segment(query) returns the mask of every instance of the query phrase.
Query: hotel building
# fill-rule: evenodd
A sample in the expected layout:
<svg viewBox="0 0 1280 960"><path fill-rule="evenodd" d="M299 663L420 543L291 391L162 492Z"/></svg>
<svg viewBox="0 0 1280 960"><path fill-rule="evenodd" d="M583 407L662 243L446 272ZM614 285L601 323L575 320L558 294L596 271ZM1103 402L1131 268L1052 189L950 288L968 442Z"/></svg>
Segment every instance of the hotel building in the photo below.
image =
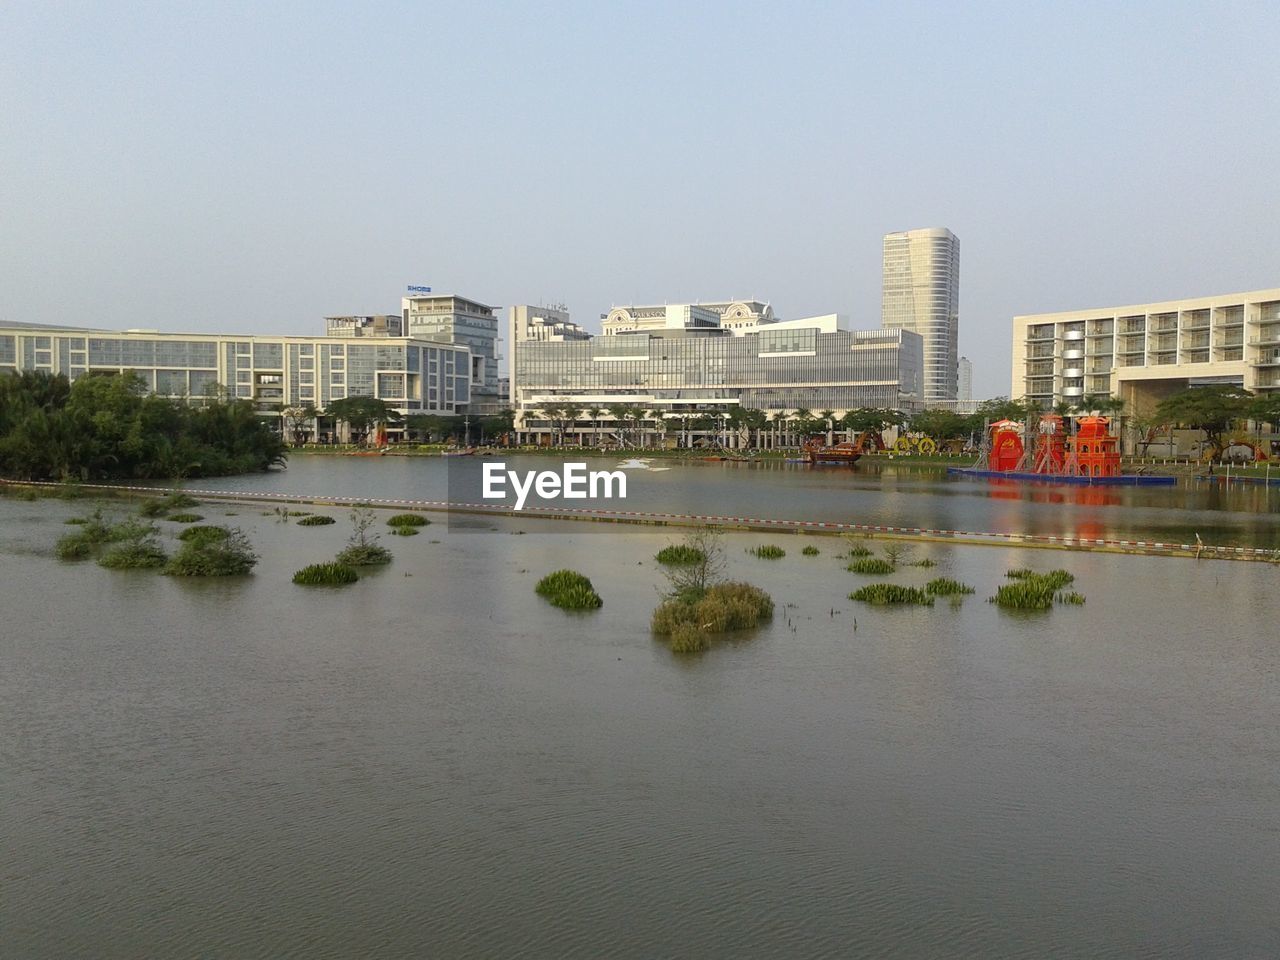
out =
<svg viewBox="0 0 1280 960"><path fill-rule="evenodd" d="M1280 390L1280 287L1249 292L1163 302L1019 316L1013 318L1012 398L1031 398L1047 408L1061 401L1076 402L1089 395L1114 396L1125 400L1131 413L1146 413L1162 398L1198 382L1226 382L1257 392Z"/></svg>

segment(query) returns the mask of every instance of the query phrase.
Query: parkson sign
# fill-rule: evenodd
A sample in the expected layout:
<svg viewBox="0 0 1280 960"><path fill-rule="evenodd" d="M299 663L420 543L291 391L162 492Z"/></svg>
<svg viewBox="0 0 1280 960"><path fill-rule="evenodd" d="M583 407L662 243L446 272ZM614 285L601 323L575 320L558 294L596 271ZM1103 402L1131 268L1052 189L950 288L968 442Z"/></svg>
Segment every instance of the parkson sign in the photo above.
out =
<svg viewBox="0 0 1280 960"><path fill-rule="evenodd" d="M505 500L508 495L508 485L516 497L515 510L522 510L531 491L544 500L567 499L626 499L626 475L621 471L588 471L586 463L572 462L563 464L560 473L553 470L519 472L506 469L504 462L486 462L483 467L482 498L488 500Z"/></svg>

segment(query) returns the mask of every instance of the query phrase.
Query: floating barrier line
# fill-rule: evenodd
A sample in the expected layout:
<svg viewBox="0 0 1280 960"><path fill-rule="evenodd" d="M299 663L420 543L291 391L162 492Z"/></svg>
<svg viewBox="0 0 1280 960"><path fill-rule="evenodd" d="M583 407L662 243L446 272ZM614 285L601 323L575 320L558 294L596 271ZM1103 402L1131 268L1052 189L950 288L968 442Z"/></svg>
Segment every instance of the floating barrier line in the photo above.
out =
<svg viewBox="0 0 1280 960"><path fill-rule="evenodd" d="M365 505L375 508L409 508L426 511L532 518L680 526L716 525L734 529L812 531L835 535L862 534L867 536L882 535L890 538L996 546L1015 545L1055 549L1084 550L1161 556L1225 558L1280 562L1280 550L1225 545L1181 544L1124 539L1099 539L1001 532L957 531L901 526L826 521L608 510L599 508L537 507L518 510L506 505L397 498L372 498L340 495L305 495L281 493L182 488L181 493L206 499L235 502L342 506ZM75 484L79 489L149 496L166 494L165 488L120 484ZM45 481L17 481L0 479L1 484L19 488L65 488L64 484Z"/></svg>

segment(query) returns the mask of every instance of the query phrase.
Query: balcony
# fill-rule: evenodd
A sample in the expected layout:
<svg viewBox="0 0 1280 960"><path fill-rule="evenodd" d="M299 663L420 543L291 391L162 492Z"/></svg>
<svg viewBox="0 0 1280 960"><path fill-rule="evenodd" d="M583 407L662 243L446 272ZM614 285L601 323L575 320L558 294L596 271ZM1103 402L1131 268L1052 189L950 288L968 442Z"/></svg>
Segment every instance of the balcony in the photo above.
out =
<svg viewBox="0 0 1280 960"><path fill-rule="evenodd" d="M1075 398L1083 396L1083 387L1077 386L1072 386L1070 387L1064 387L1062 391L1062 396Z"/></svg>
<svg viewBox="0 0 1280 960"><path fill-rule="evenodd" d="M1085 331L1077 329L1068 330L1063 332L1063 339L1067 341L1077 341L1083 339Z"/></svg>
<svg viewBox="0 0 1280 960"><path fill-rule="evenodd" d="M1083 369L1078 367L1071 367L1063 370L1062 375L1067 378L1078 379L1084 375Z"/></svg>
<svg viewBox="0 0 1280 960"><path fill-rule="evenodd" d="M1062 356L1064 360L1078 360L1083 359L1084 351L1079 348L1069 348L1063 351Z"/></svg>

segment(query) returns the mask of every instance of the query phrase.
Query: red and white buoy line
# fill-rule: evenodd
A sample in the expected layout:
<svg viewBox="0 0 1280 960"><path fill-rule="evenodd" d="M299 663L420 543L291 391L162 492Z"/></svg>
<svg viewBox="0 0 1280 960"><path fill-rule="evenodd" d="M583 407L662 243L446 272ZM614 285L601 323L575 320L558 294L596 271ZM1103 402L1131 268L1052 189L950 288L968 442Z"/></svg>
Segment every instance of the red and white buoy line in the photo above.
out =
<svg viewBox="0 0 1280 960"><path fill-rule="evenodd" d="M665 513L564 507L515 509L506 505L430 500L307 495L278 493L198 489L182 487L181 493L208 500L285 503L403 509L530 518L682 526L718 526L733 529L879 537L964 543L973 545L1016 546L1103 551L1168 556L1184 556L1280 562L1280 550L1204 544L956 530L824 521ZM75 484L78 489L151 496L167 493L166 488L118 484ZM0 480L2 484L21 487L63 488L58 482Z"/></svg>

